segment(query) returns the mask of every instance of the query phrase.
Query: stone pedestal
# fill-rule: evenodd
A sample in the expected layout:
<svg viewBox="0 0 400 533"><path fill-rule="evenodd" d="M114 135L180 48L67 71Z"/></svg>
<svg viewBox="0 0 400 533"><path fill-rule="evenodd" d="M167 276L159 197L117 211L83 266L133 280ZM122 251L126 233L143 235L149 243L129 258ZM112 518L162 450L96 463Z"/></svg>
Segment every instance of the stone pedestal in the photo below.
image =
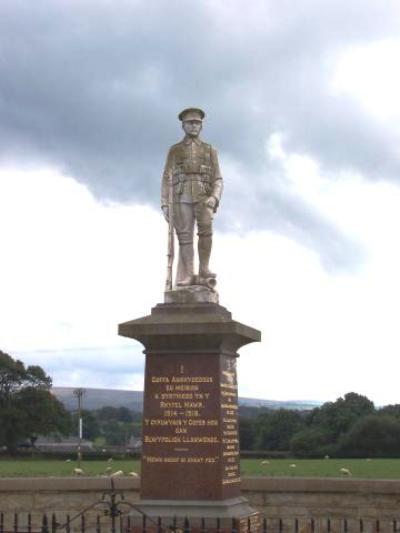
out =
<svg viewBox="0 0 400 533"><path fill-rule="evenodd" d="M240 480L236 362L238 349L245 344L260 340L260 332L233 320L230 313L225 308L213 303L182 304L176 303L158 304L148 316L119 325L119 335L139 340L145 347L146 356L141 483L141 500L138 507L149 516L173 516L234 518L246 520L255 513L240 495Z"/></svg>

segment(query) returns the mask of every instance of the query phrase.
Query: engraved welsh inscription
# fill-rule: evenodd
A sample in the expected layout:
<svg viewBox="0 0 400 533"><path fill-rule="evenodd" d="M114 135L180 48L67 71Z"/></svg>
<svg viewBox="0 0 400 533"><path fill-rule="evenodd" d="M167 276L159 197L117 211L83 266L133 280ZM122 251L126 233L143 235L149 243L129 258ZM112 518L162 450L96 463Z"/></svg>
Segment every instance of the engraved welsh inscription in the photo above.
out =
<svg viewBox="0 0 400 533"><path fill-rule="evenodd" d="M189 356L184 357L171 355L166 356L150 355L147 359L143 424L142 498L217 499L234 496L239 493L240 476L239 471L239 450L237 409L237 388L235 358L221 355ZM162 486L152 484L152 479L161 474L163 478Z"/></svg>

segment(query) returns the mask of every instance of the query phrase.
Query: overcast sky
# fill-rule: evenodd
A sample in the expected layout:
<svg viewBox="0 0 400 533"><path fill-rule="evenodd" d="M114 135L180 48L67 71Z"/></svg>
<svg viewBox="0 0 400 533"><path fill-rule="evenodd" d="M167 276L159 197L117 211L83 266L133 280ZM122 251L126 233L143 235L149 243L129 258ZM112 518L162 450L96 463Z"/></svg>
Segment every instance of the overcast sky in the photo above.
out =
<svg viewBox="0 0 400 533"><path fill-rule="evenodd" d="M0 349L31 364L40 364L53 377L54 385L143 389L143 357L140 344L118 337L116 324L148 314L152 306L162 301L166 260L166 227L159 210L160 176L168 147L183 137L177 115L184 107L195 106L206 110L203 138L217 148L226 188L217 217L212 266L217 272L220 303L229 308L235 319L262 330L262 343L242 348L239 366L240 395L272 399L333 400L351 390L366 395L377 404L400 403L398 381L400 293L399 271L400 185L400 36L400 6L397 0L253 0L250 4L237 0L203 1L164 0L1 0L0 9Z"/></svg>

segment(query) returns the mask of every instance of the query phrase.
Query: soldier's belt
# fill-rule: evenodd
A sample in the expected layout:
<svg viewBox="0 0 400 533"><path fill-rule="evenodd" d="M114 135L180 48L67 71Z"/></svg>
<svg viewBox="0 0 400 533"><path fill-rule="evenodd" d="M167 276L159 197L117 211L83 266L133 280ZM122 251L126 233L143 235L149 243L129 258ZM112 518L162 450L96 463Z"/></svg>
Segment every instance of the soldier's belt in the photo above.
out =
<svg viewBox="0 0 400 533"><path fill-rule="evenodd" d="M191 161L187 161L177 165L177 172L182 172L186 174L210 174L211 172L211 167L208 165L203 164L196 162Z"/></svg>
<svg viewBox="0 0 400 533"><path fill-rule="evenodd" d="M199 174L192 174L190 175L181 175L173 178L173 185L176 185L180 183L184 183L189 181L194 182L206 183L211 184L211 180L210 176L203 175Z"/></svg>

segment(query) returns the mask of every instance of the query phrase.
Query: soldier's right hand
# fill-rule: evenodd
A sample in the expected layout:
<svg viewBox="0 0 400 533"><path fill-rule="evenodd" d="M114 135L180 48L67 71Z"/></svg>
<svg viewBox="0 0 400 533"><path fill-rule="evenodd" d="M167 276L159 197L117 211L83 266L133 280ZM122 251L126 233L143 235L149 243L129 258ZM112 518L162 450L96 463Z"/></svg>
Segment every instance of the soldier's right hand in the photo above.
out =
<svg viewBox="0 0 400 533"><path fill-rule="evenodd" d="M163 206L162 209L164 217L167 222L169 222L169 207L167 206Z"/></svg>

